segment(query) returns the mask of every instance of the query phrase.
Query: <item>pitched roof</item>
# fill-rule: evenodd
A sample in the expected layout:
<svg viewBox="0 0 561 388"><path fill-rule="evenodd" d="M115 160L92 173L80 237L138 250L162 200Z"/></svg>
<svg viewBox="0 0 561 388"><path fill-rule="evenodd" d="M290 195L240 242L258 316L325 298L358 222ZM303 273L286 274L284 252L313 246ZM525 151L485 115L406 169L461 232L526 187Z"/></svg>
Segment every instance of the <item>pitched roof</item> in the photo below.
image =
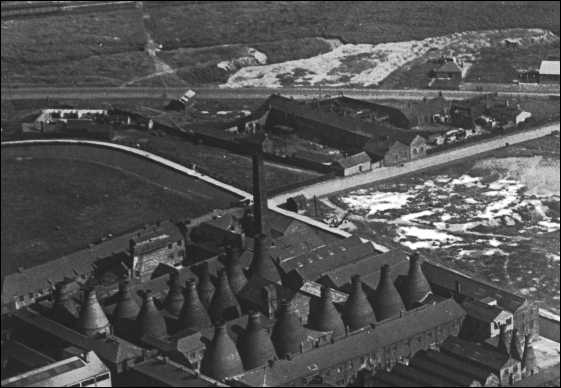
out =
<svg viewBox="0 0 561 388"><path fill-rule="evenodd" d="M541 63L539 70L540 75L555 75L559 76L560 74L560 61L558 60L543 60Z"/></svg>
<svg viewBox="0 0 561 388"><path fill-rule="evenodd" d="M348 157L336 160L335 163L337 164L344 169L349 168L365 163L369 163L371 160L367 153L365 152L361 152L356 154L355 154Z"/></svg>
<svg viewBox="0 0 561 388"><path fill-rule="evenodd" d="M464 374L456 372L454 370L429 359L426 351L423 350L419 352L411 359L409 364L416 368L444 378L450 380L454 385L461 386L471 386L475 379Z"/></svg>
<svg viewBox="0 0 561 388"><path fill-rule="evenodd" d="M180 387L195 387L218 386L226 386L182 365L165 358L158 356L157 358L144 361L133 366L132 369L141 374L161 384L161 386Z"/></svg>
<svg viewBox="0 0 561 388"><path fill-rule="evenodd" d="M452 299L448 299L442 302L423 306L417 309L404 312L403 316L377 323L374 328L365 328L332 343L303 353L294 355L291 360L278 360L269 366L252 370L233 378L251 386L263 386L265 382L269 386L280 386L303 377L315 375L320 371L330 368L341 363L398 342L405 338L409 338L417 334L455 320L461 319L465 314L464 310Z"/></svg>
<svg viewBox="0 0 561 388"><path fill-rule="evenodd" d="M481 344L468 341L455 337L450 336L440 346L441 353L442 352L450 354L458 358L468 360L480 366L488 368L493 372L498 372L509 362L509 355L499 352L495 349Z"/></svg>
<svg viewBox="0 0 561 388"><path fill-rule="evenodd" d="M293 258L282 260L280 262L281 269L286 273L295 270L299 272L305 280L310 280L315 281L325 273L341 265L359 260L365 256L370 255L376 252L371 243L364 243L357 237L351 237L346 239L335 241L312 251Z"/></svg>
<svg viewBox="0 0 561 388"><path fill-rule="evenodd" d="M422 351L420 358L421 357L425 358L428 360L443 366L448 369L460 374L477 379L481 384L485 384L487 380L493 373L486 368L479 366L470 364L460 360L450 355L432 350Z"/></svg>
<svg viewBox="0 0 561 388"><path fill-rule="evenodd" d="M462 303L462 306L470 317L486 322L491 322L495 320L503 311L501 308L483 303L479 301L466 301Z"/></svg>
<svg viewBox="0 0 561 388"><path fill-rule="evenodd" d="M49 289L55 284L67 278L73 279L78 276L89 274L93 269L94 263L100 259L108 257L129 250L129 240L136 236L157 231L178 240L182 238L180 231L171 221L166 220L155 225L151 225L107 240L43 264L25 269L21 272L6 275L2 287L2 304L8 304L17 296Z"/></svg>
<svg viewBox="0 0 561 388"><path fill-rule="evenodd" d="M101 338L95 338L87 337L40 314L30 309L21 309L14 313L15 317L32 326L71 344L72 345L87 350L92 350L104 361L114 364L137 359L143 355L143 349L129 342L117 337L111 335Z"/></svg>
<svg viewBox="0 0 561 388"><path fill-rule="evenodd" d="M526 299L508 291L499 288L483 281L479 280L460 272L426 260L422 265L423 272L431 284L455 292L458 281L460 286L462 295L466 295L478 300L489 296L497 300L499 306L511 312L515 312L525 304L528 303Z"/></svg>
<svg viewBox="0 0 561 388"><path fill-rule="evenodd" d="M392 267L392 274L395 280L396 276L407 274L408 264L407 253L399 249L395 249L381 254L368 255L356 261L344 264L325 273L324 276L330 279L333 284L339 288L344 288L345 285L350 284L351 276L358 274L361 276L361 281L372 289L376 289L380 276L379 271L383 265L387 264Z"/></svg>

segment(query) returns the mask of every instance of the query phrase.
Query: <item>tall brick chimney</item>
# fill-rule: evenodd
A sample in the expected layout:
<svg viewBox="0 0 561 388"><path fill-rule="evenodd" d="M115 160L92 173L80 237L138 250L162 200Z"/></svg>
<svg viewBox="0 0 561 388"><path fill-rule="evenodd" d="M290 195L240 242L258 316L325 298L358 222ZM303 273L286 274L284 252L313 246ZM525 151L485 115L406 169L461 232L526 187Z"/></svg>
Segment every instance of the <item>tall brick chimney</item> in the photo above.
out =
<svg viewBox="0 0 561 388"><path fill-rule="evenodd" d="M267 196L265 186L264 161L263 152L263 143L265 139L264 132L259 132L248 141L252 158L253 182L254 211L255 227L256 234L268 234L266 219L267 205Z"/></svg>

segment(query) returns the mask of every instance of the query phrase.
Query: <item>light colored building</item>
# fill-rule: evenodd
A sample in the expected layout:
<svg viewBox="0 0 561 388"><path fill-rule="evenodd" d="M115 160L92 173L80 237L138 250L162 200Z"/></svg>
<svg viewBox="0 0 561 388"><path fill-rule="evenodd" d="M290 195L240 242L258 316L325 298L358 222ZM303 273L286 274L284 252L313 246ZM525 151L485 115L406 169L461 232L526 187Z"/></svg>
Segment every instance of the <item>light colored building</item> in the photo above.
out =
<svg viewBox="0 0 561 388"><path fill-rule="evenodd" d="M555 83L559 84L560 80L560 63L559 58L555 60L542 60L539 70L539 77L540 83Z"/></svg>
<svg viewBox="0 0 561 388"><path fill-rule="evenodd" d="M92 350L80 356L74 356L21 374L1 381L1 387L105 387L112 387L110 371Z"/></svg>
<svg viewBox="0 0 561 388"><path fill-rule="evenodd" d="M366 152L361 152L354 155L338 160L334 162L334 167L337 172L341 175L346 176L352 175L371 170L371 160L369 156Z"/></svg>

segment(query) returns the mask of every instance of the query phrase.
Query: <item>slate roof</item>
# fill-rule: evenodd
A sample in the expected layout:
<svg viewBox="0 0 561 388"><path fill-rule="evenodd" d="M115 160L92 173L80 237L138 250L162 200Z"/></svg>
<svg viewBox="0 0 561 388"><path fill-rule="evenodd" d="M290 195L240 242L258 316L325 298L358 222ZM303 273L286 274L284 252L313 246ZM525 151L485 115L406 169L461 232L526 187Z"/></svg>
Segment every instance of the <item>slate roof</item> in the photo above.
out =
<svg viewBox="0 0 561 388"><path fill-rule="evenodd" d="M182 365L161 357L145 361L135 365L132 369L141 374L161 384L160 386L179 387L196 387L219 386L226 386L216 381L205 376L200 375L194 371Z"/></svg>
<svg viewBox="0 0 561 388"><path fill-rule="evenodd" d="M451 381L444 378L413 367L401 364L397 364L391 371L391 373L408 379L414 382L420 386L440 386L444 387L451 386Z"/></svg>
<svg viewBox="0 0 561 388"><path fill-rule="evenodd" d="M135 360L143 356L143 349L133 344L118 337L112 335L102 338L97 338L87 337L40 314L30 309L21 309L14 313L16 318L64 341L69 343L74 346L87 350L92 350L104 361L114 365L119 364L128 360Z"/></svg>
<svg viewBox="0 0 561 388"><path fill-rule="evenodd" d="M366 152L361 152L356 154L355 154L348 157L336 160L335 163L344 169L351 168L358 165L371 162L370 158Z"/></svg>
<svg viewBox="0 0 561 388"><path fill-rule="evenodd" d="M356 261L365 256L374 254L376 251L370 243L364 243L357 237L351 237L346 239L337 241L321 247L312 251L290 259L281 260L279 265L286 274L293 270L298 271L305 280L310 280L314 281L318 279L325 273L341 265Z"/></svg>
<svg viewBox="0 0 561 388"><path fill-rule="evenodd" d="M495 349L481 344L468 341L455 337L448 337L440 346L441 352L450 354L458 358L468 360L482 367L487 368L492 372L498 372L508 363L509 357L507 354L501 353Z"/></svg>
<svg viewBox="0 0 561 388"><path fill-rule="evenodd" d="M372 289L376 289L380 276L381 267L386 264L390 265L391 272L395 280L398 276L407 274L409 263L406 251L395 249L384 253L371 255L366 256L357 261L344 264L325 273L324 276L330 280L333 284L339 288L344 288L344 286L350 284L351 276L359 274L361 277L361 281Z"/></svg>
<svg viewBox="0 0 561 388"><path fill-rule="evenodd" d="M424 371L446 379L451 381L452 384L456 386L471 386L475 379L464 374L459 373L436 362L431 360L427 356L427 352L423 350L415 354L415 355L410 361L409 365Z"/></svg>
<svg viewBox="0 0 561 388"><path fill-rule="evenodd" d="M12 273L5 276L2 286L2 304L8 304L17 296L50 289L57 283L67 278L73 279L81 275L88 275L93 269L94 263L99 260L129 250L129 240L141 233L145 233L155 228L161 232L170 235L173 239L178 240L182 238L180 231L171 221L162 221L158 227L154 225L103 241L88 248L83 249L43 264L25 269L21 272Z"/></svg>
<svg viewBox="0 0 561 388"><path fill-rule="evenodd" d="M466 301L462 303L462 306L466 311L469 316L478 320L489 323L494 321L503 311L502 309L496 306L492 306L478 301Z"/></svg>
<svg viewBox="0 0 561 388"><path fill-rule="evenodd" d="M458 271L447 268L439 264L425 260L422 265L423 271L429 282L433 285L455 292L456 288L456 282L460 282L461 294L471 297L471 298L479 300L489 296L497 300L499 306L513 313L526 304L527 300L524 298L508 291L498 288L494 285L485 282L471 277Z"/></svg>
<svg viewBox="0 0 561 388"><path fill-rule="evenodd" d="M471 377L484 384L486 381L493 373L486 368L470 364L460 360L452 356L432 350L422 351L420 358L421 357L425 358L430 361L438 364L457 373Z"/></svg>
<svg viewBox="0 0 561 388"><path fill-rule="evenodd" d="M263 386L265 380L268 386L280 386L303 377L315 375L319 371L327 369L346 361L380 349L404 339L449 322L462 318L465 314L464 310L452 299L447 300L431 305L425 305L420 308L403 313L403 317L398 317L377 323L374 328L367 328L358 331L346 337L341 338L333 343L296 355L290 360L279 360L268 366L249 371L235 378L240 381L251 386Z"/></svg>

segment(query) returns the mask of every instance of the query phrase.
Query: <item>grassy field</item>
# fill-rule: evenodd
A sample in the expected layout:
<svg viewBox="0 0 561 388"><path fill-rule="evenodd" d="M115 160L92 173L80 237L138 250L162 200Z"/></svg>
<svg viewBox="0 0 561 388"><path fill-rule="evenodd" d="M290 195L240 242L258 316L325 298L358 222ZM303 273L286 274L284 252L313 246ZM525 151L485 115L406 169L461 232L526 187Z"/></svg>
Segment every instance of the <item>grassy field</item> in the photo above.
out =
<svg viewBox="0 0 561 388"><path fill-rule="evenodd" d="M313 56L330 50L329 43L317 37L337 38L349 43L375 43L417 39L460 31L520 27L547 28L559 34L559 2L423 2L231 2L163 4L145 2L144 11L148 17L143 24L142 10L136 9L2 21L2 82L14 85L28 83L72 85L77 84L118 85L133 79L142 78L138 85L161 84L161 77L142 79L156 69L143 48L145 41L144 23L157 43L163 44L165 50L157 54L163 60L177 66L179 78L166 76L162 82L183 82L194 85L224 81L225 73L216 70L216 62L231 60L239 47L218 47L230 44L252 47L265 53L272 63Z"/></svg>
<svg viewBox="0 0 561 388"><path fill-rule="evenodd" d="M1 239L2 274L12 272L19 266L29 267L84 247L109 233L116 235L149 223L164 219L181 219L200 215L215 208L227 208L235 198L229 194L220 192L212 187L194 181L183 189L173 191L128 171L85 161L34 157L38 154L32 149L24 150L2 150L1 179L2 234Z"/></svg>

